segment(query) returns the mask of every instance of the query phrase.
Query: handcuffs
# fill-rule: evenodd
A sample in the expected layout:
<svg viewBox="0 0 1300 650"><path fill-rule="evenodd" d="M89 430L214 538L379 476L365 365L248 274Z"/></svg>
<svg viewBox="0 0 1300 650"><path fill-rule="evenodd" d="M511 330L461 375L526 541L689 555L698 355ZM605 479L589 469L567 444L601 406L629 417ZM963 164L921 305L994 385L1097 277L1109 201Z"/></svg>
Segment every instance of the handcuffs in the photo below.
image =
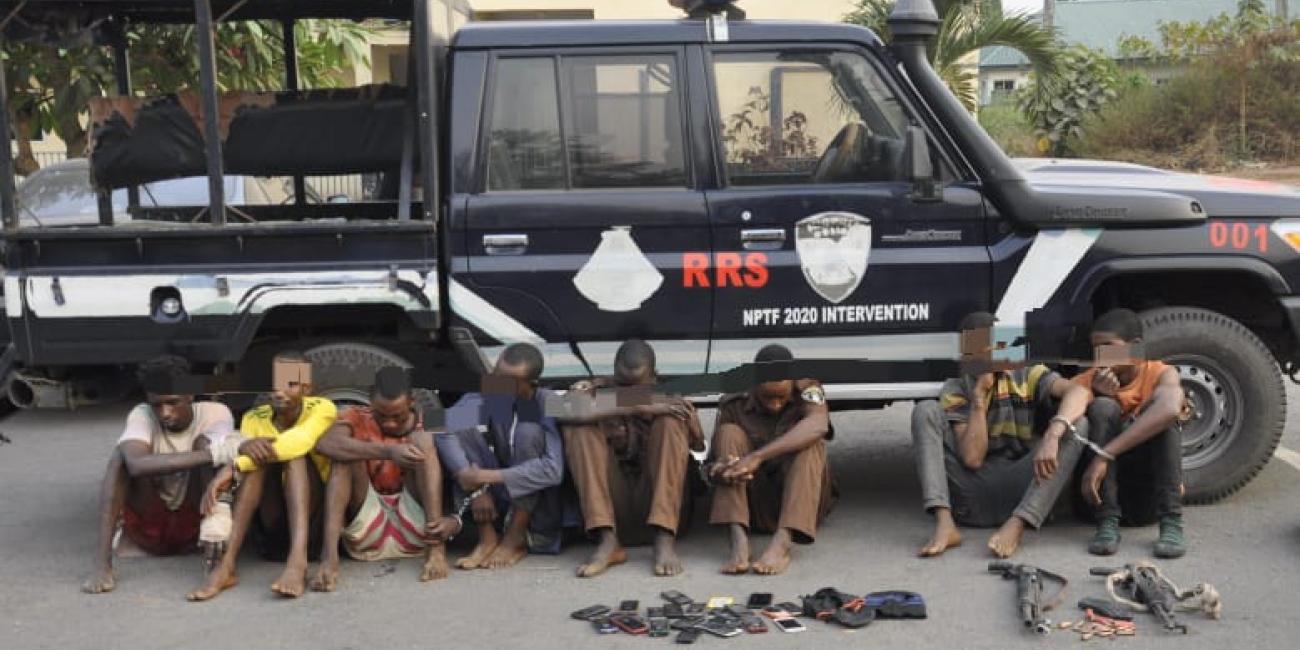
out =
<svg viewBox="0 0 1300 650"><path fill-rule="evenodd" d="M448 537L446 541L452 541L463 529L463 514L470 505L473 500L486 492L489 487L488 483L475 490L462 499L455 511L447 515L457 520L458 528L456 533Z"/></svg>
<svg viewBox="0 0 1300 650"><path fill-rule="evenodd" d="M1083 444L1094 452L1098 456L1112 462L1116 460L1115 456L1109 452L1105 451L1101 446L1079 434L1076 426L1063 416L1056 415L1051 418L1050 422L1061 422L1070 433L1075 440Z"/></svg>

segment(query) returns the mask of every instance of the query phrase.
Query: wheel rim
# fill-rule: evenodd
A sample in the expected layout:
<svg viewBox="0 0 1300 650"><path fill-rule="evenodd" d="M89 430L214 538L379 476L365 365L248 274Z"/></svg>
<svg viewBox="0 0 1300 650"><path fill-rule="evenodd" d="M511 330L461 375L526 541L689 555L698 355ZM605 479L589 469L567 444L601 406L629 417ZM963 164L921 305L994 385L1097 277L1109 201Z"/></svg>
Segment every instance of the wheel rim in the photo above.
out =
<svg viewBox="0 0 1300 650"><path fill-rule="evenodd" d="M1232 445L1242 426L1244 399L1239 383L1215 361L1199 355L1172 355L1166 361L1176 366L1193 411L1191 420L1182 426L1182 449L1184 469L1194 469L1208 465L1219 459Z"/></svg>

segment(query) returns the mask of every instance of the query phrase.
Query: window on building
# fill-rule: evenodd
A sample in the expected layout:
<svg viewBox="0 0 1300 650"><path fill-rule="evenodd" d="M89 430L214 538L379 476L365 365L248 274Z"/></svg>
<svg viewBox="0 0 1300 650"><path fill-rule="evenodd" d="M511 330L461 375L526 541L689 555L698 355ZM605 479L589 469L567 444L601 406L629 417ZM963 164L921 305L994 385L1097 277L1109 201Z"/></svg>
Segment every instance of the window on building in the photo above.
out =
<svg viewBox="0 0 1300 650"><path fill-rule="evenodd" d="M1013 79L1008 79L1006 80L994 80L992 91L995 95L1000 94L1011 94L1016 88L1016 81Z"/></svg>
<svg viewBox="0 0 1300 650"><path fill-rule="evenodd" d="M681 187L687 184L680 90L674 55L646 55L502 59L496 64L492 117L489 134L488 190L503 190L632 187ZM562 82L557 84L557 61Z"/></svg>

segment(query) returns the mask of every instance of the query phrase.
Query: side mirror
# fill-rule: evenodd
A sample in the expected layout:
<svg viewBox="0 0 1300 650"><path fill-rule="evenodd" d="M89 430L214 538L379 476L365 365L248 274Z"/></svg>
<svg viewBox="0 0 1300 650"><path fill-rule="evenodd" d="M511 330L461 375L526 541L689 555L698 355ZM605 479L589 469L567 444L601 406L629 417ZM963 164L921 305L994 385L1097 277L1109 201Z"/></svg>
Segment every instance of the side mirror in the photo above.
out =
<svg viewBox="0 0 1300 650"><path fill-rule="evenodd" d="M922 202L942 201L942 192L935 179L934 168L925 131L919 125L912 125L907 128L904 154L906 179L914 185L910 194L913 201Z"/></svg>

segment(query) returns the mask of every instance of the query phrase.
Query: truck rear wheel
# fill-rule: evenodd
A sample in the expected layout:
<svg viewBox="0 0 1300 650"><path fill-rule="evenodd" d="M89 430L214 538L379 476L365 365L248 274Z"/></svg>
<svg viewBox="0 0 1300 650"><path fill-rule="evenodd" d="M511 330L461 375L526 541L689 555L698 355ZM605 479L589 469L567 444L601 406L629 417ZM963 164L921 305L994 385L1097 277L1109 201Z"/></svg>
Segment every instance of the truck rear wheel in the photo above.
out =
<svg viewBox="0 0 1300 650"><path fill-rule="evenodd" d="M1267 346L1251 331L1237 321L1216 312L1198 308L1170 307L1142 312L1147 357L1161 359L1177 367L1194 410L1193 420L1182 427L1185 503L1212 503L1237 491L1255 477L1273 455L1283 432L1286 414L1286 394L1279 370Z"/></svg>
<svg viewBox="0 0 1300 650"><path fill-rule="evenodd" d="M348 342L323 344L306 350L303 354L312 362L314 390L315 395L329 398L339 406L369 404L369 388L373 385L376 371L388 366L396 366L409 369L413 365L397 353L372 344Z"/></svg>

